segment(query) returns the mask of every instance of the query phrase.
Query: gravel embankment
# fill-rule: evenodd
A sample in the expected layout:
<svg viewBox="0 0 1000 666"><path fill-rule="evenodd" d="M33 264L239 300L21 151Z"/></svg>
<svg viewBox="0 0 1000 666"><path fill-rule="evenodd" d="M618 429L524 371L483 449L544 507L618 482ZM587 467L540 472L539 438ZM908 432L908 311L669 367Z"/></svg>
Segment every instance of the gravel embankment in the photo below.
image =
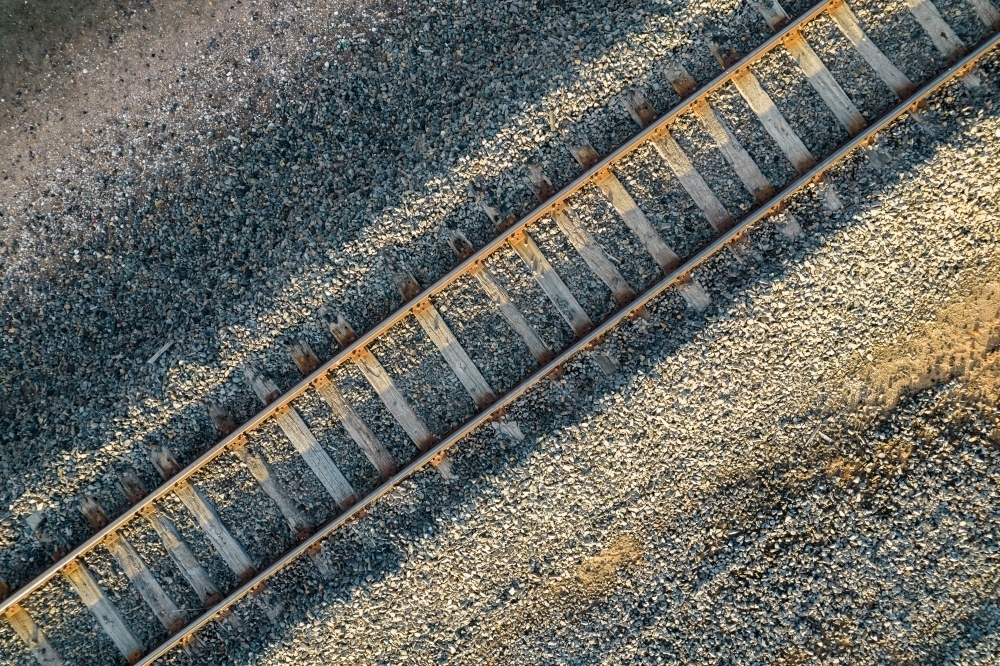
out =
<svg viewBox="0 0 1000 666"><path fill-rule="evenodd" d="M621 373L604 379L586 359L574 363L563 377L534 391L510 414L529 435L519 446L485 431L462 445L455 461L464 482L447 487L431 471L419 476L333 540L330 558L339 572L333 580L319 581L306 566L282 576L275 589L307 588L309 594L287 625L231 657L233 663L672 663L992 663L1000 619L993 592L1000 577L997 426L1000 252L995 160L1000 153L999 93L975 99L959 84L940 96L929 113L941 133L932 138L911 121L900 122L879 144L895 168L878 172L860 155L831 176L848 208L830 215L812 193L798 198L793 207L806 236L792 245L768 226L752 234L751 243L763 258L746 267L722 256L697 275L717 300L703 319L690 317L677 297L659 299L648 320L623 327L606 345L624 362ZM952 379L886 410L900 390L921 388L931 374ZM985 68L994 82L998 64L995 58Z"/></svg>
<svg viewBox="0 0 1000 666"><path fill-rule="evenodd" d="M73 544L88 534L72 507L83 492L97 495L111 513L124 507L109 478L112 461L130 461L152 486L158 479L144 458L143 448L167 443L184 463L216 437L199 401L213 397L243 419L258 408L237 369L246 362L258 365L284 387L297 377L280 342L305 336L323 358L336 349L317 311L342 309L359 331L373 325L400 302L390 275L405 266L426 284L455 261L440 235L445 227L461 228L477 245L496 232L465 192L477 176L515 213L530 207L532 199L521 181L526 163L539 162L558 184L579 171L559 135L569 124L583 128L601 151L618 144L635 131L612 97L632 82L649 86L660 109L672 102L661 59L673 49L702 81L718 70L697 39L696 13L681 7L493 5L442 8L413 4L393 15L371 5L331 19L332 9L269 9L258 5L204 12L159 29L150 12L120 17L113 46L53 59L54 84L8 103L4 192L4 313L1 337L4 443L11 446L2 462L5 477L0 572L15 586L43 568L47 557L24 523L28 516L45 514L48 531ZM470 407L460 391L441 384L410 387L426 421L442 430ZM754 12L722 3L717 16L752 27L753 44L768 34ZM552 258L572 285L591 280L566 260L565 242ZM553 346L566 343L566 332L548 316L536 318ZM39 115L73 107L80 131ZM404 385L416 374L411 358L394 366ZM88 98L70 93L87 68ZM590 308L595 317L611 303L598 291ZM669 184L664 204L683 201L677 184ZM702 227L689 203L683 203L685 224ZM145 362L170 340L173 345L152 364ZM124 82L97 78L111 70ZM446 396L450 407L442 414L435 407ZM397 430L398 448L413 452Z"/></svg>
<svg viewBox="0 0 1000 666"><path fill-rule="evenodd" d="M532 391L511 414L529 438L514 446L485 428L456 455L457 484L423 473L328 544L332 578L321 582L307 560L280 577L273 586L293 612L273 627L252 604L238 611L252 631L205 635L205 655L232 663L626 662L843 659L846 663L988 655L998 616L988 597L996 581L995 449L989 410L977 404L958 428L948 421L964 381L926 393L872 423L856 423L866 410L839 411L873 359L899 352L892 342L997 276L997 63L990 61L977 92L956 86L940 98L923 127L901 122L879 146L893 164L880 172L859 156L831 178L847 208L833 213L807 193L792 206L806 233L795 245L765 227L752 235L748 261L722 256L697 273L715 301L706 316L693 316L673 293L655 304L650 320L624 326L604 346L625 367L607 379L583 356L559 380ZM53 87L24 94L7 108L3 192L0 414L3 442L0 576L18 585L46 566L45 550L26 525L43 514L47 534L74 544L88 534L73 505L86 492L116 513L124 507L111 482L111 465L128 460L156 484L143 448L166 443L184 463L215 439L201 400L218 399L242 420L259 407L239 372L249 362L286 387L298 378L283 343L304 336L322 358L336 351L319 311L342 309L361 332L399 303L391 274L406 267L426 284L455 262L442 231L459 227L478 245L494 232L465 189L477 177L514 213L533 205L521 180L528 163L540 163L558 187L579 170L566 148L563 130L583 131L603 153L635 131L613 97L637 84L660 110L677 101L666 79L667 57L676 57L701 82L719 71L701 40L706 31L747 51L769 34L752 5L521 3L362 8L335 18L331 8L236 6L150 24L160 59L107 47L59 61ZM442 433L470 414L473 405L413 322L372 347L432 429ZM243 471L226 456L196 478L261 565L291 543L286 524ZM711 232L655 155L639 153L622 165L620 177L667 239L683 255ZM495 388L509 386L526 368L494 313L470 322L470 287L459 284L438 305L475 358L501 358L483 369ZM778 55L757 71L809 147L821 155L841 138L831 118L808 110L815 96ZM900 1L859 10L878 43L918 82L940 64ZM82 661L95 627L73 595L53 588L27 604L64 656ZM100 61L106 74L141 67L135 81L98 80L88 95L133 94L124 113L105 103L74 133L38 115L82 102L56 88L82 81L81 63ZM316 522L328 516L322 490L275 427L254 434L282 481ZM592 191L575 202L635 286L655 275L652 266ZM613 305L549 222L532 233L595 320ZM371 487L376 476L316 398L295 405L357 489ZM491 261L545 339L558 348L569 338L511 253ZM776 185L792 176L767 137L744 122L743 101L726 89L714 104ZM415 451L355 370L339 371L357 408L401 461ZM179 505L166 506L214 578L226 587L236 582ZM102 550L88 560L121 609L142 611L140 602ZM698 127L679 124L677 137L715 185L727 179ZM839 76L841 41L832 25L818 25L814 45ZM940 7L970 44L983 35L959 2ZM138 18L121 16L117 44L144 39ZM718 191L735 215L751 204L743 192L725 185ZM139 526L129 536L151 561L162 552ZM181 606L196 605L177 575L164 585ZM149 644L163 634L152 617L133 626ZM891 100L882 90L863 110L872 118ZM16 636L2 625L4 654L19 655ZM174 343L153 365L145 361L168 340ZM941 503L953 504L954 521L941 519ZM953 606L938 603L947 580Z"/></svg>

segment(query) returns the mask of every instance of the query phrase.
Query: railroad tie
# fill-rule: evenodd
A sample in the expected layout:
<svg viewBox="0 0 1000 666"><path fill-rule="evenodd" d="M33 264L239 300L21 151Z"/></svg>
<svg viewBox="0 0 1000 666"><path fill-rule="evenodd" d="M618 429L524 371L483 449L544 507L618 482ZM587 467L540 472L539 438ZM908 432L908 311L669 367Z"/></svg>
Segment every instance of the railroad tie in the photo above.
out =
<svg viewBox="0 0 1000 666"><path fill-rule="evenodd" d="M41 628L37 626L28 612L20 604L15 604L5 611L5 618L22 640L40 666L61 666L64 662L48 640ZM5 592L7 588L6 584L0 581L0 588ZM7 595L0 593L0 598Z"/></svg>
<svg viewBox="0 0 1000 666"><path fill-rule="evenodd" d="M927 34L938 51L952 64L968 53L968 49L964 42L959 38L951 27L943 18L935 5L929 0L907 0L908 9ZM969 71L960 75L960 79L965 86L970 89L978 88L982 82L974 68Z"/></svg>
<svg viewBox="0 0 1000 666"><path fill-rule="evenodd" d="M589 231L574 209L568 204L561 204L552 208L550 216L567 239L594 274L611 290L619 306L624 306L634 300L636 293L621 274L617 267L610 259L605 250ZM537 166L531 166L526 181L540 202L544 202L551 194L552 187L551 182ZM573 146L570 151L582 149Z"/></svg>
<svg viewBox="0 0 1000 666"><path fill-rule="evenodd" d="M906 0L907 8L927 34L938 51L947 59L949 64L953 64L968 52L967 47L941 15L936 6L929 0Z"/></svg>
<svg viewBox="0 0 1000 666"><path fill-rule="evenodd" d="M196 521L217 552L241 582L245 583L257 574L257 568L242 545L229 530L221 519L217 509L198 487L186 480L181 480L173 484L172 490L188 511L195 517ZM148 449L149 458L165 480L169 480L180 471L179 464L166 446ZM272 622L276 622L284 610L283 605L270 592L267 584L261 584L252 592L252 597L265 612ZM239 628L241 624L234 614L227 618L234 628Z"/></svg>
<svg viewBox="0 0 1000 666"><path fill-rule="evenodd" d="M326 451L321 446L293 406L285 405L276 412L273 418L293 446L313 472L341 510L348 508L356 502L356 494L353 488ZM259 373L252 367L246 365L244 372L246 380L264 405L268 405L279 397L281 393L274 382Z"/></svg>
<svg viewBox="0 0 1000 666"><path fill-rule="evenodd" d="M642 246L664 273L668 273L681 264L681 259L671 247L666 243L611 169L607 169L595 179L595 183L609 203L640 242ZM570 148L574 157L583 168L588 169L599 160L599 156L588 141L583 141ZM633 100L638 106L628 108L643 117L650 117L649 122L655 121L655 112L644 98Z"/></svg>
<svg viewBox="0 0 1000 666"><path fill-rule="evenodd" d="M296 541L301 542L312 534L316 528L302 512L299 504L278 481L264 455L248 442L247 437L240 437L231 444L232 452L244 465L258 483L261 488L273 501L287 522ZM224 437L237 430L235 423L229 414L217 403L210 401L206 404L211 421ZM330 577L332 572L321 550L317 548L309 553L318 571L325 577ZM274 614L271 606L265 610L270 616Z"/></svg>
<svg viewBox="0 0 1000 666"><path fill-rule="evenodd" d="M779 148L795 169L798 174L804 173L813 167L817 162L797 134L784 117L751 69L747 66L736 71L730 81L746 102L749 107ZM727 69L739 60L735 51L708 40L708 47L723 69Z"/></svg>
<svg viewBox="0 0 1000 666"><path fill-rule="evenodd" d="M391 376L367 347L359 346L352 355L352 359L358 369L375 391L389 412L414 443L419 451L425 452L439 441L437 436L430 431L405 398L394 382ZM328 329L340 345L345 348L354 343L358 337L354 329L343 314L338 313L336 320L327 320ZM449 481L458 478L452 473L452 460L442 453L432 461L442 478Z"/></svg>
<svg viewBox="0 0 1000 666"><path fill-rule="evenodd" d="M468 273L473 276L504 318L515 332L520 336L540 366L547 364L554 356L553 352L537 333L514 303L507 291L493 273L482 264L473 264ZM449 230L448 242L460 261L472 255L473 247L464 234L456 230Z"/></svg>
<svg viewBox="0 0 1000 666"><path fill-rule="evenodd" d="M103 541L104 546L119 565L137 591L169 634L176 633L186 622L185 617L167 594L131 544L118 531L112 531ZM96 533L109 524L110 520L98 501L90 497L84 497L78 508Z"/></svg>
<svg viewBox="0 0 1000 666"><path fill-rule="evenodd" d="M86 565L81 560L73 560L62 569L61 573L97 620L100 627L105 632L128 662L132 665L141 658L145 648L128 626L118 609L101 588Z"/></svg>
<svg viewBox="0 0 1000 666"><path fill-rule="evenodd" d="M969 0L976 14L985 26L996 32L1000 32L1000 12L990 0Z"/></svg>
<svg viewBox="0 0 1000 666"><path fill-rule="evenodd" d="M348 402L330 374L318 378L313 385L316 390L324 399L351 438L359 447L383 479L388 479L398 471L398 465L387 449L371 431L354 409ZM304 376L312 374L320 365L320 361L306 341L301 340L291 344L289 350L294 362Z"/></svg>
<svg viewBox="0 0 1000 666"><path fill-rule="evenodd" d="M141 511L141 515L145 518L157 534L165 549L189 585L199 598L203 607L208 608L216 604L223 596L206 571L196 558L189 545L183 539L173 522L153 504L149 504ZM117 485L130 503L134 505L140 502L148 493L134 469L130 467L124 467L117 470Z"/></svg>
<svg viewBox="0 0 1000 666"><path fill-rule="evenodd" d="M496 400L496 395L432 302L427 298L413 304L410 312L439 351L444 359L479 409L485 409ZM422 290L413 275L407 272L395 275L394 279L397 289L406 302L412 301Z"/></svg>
<svg viewBox="0 0 1000 666"><path fill-rule="evenodd" d="M861 26L858 18L850 7L842 0L832 0L827 9L827 13L859 54L872 68L889 88L896 94L899 99L904 99L915 92L915 86L884 54L874 43L865 32Z"/></svg>
<svg viewBox="0 0 1000 666"><path fill-rule="evenodd" d="M694 100L691 109L695 116L711 138L727 163L731 166L746 189L758 202L763 203L775 196L776 192L773 186L767 179L725 121L711 105L706 97ZM697 89L697 84L680 63L673 61L668 63L667 76L672 86L681 98L685 99L694 95ZM643 129L654 121L647 114L645 118L636 111L629 109L630 114ZM637 101L641 107L644 97Z"/></svg>
<svg viewBox="0 0 1000 666"><path fill-rule="evenodd" d="M594 328L594 323L539 248L530 234L525 229L519 229L506 238L506 242L520 257L536 282L550 300L557 311L567 323L577 338L584 336ZM511 216L501 218L499 211L484 195L480 194L477 203L501 233L513 223Z"/></svg>
<svg viewBox="0 0 1000 666"><path fill-rule="evenodd" d="M655 149L674 174L687 194L689 195L708 222L717 233L723 233L734 226L734 220L700 173L671 134L667 127L650 140Z"/></svg>
<svg viewBox="0 0 1000 666"><path fill-rule="evenodd" d="M256 575L256 567L243 547L224 524L215 507L194 484L185 479L173 483L171 489L185 507L190 512L217 552L242 583ZM180 472L180 467L173 455L165 446L147 449L149 458L165 480L169 481Z"/></svg>
<svg viewBox="0 0 1000 666"><path fill-rule="evenodd" d="M426 451L438 441L438 437L431 432L409 404L388 373L378 360L367 348L362 346L354 351L352 359L359 370L376 392L382 402L421 452ZM331 333L342 347L349 347L358 337L352 326L341 312L335 321L331 320L327 322Z"/></svg>
<svg viewBox="0 0 1000 666"><path fill-rule="evenodd" d="M850 136L854 136L868 125L866 121L829 70L805 39L800 30L795 30L787 34L782 44L809 82ZM776 32L789 23L790 18L777 0L770 0L770 3L760 2L755 5L772 30Z"/></svg>
<svg viewBox="0 0 1000 666"><path fill-rule="evenodd" d="M235 440L230 448L235 457L244 465L264 492L275 504L286 521L297 540L305 539L313 533L314 527L302 512L298 504L278 481L265 457L251 445L245 436ZM214 402L208 402L207 407L212 422L224 437L236 430L236 426L230 415Z"/></svg>

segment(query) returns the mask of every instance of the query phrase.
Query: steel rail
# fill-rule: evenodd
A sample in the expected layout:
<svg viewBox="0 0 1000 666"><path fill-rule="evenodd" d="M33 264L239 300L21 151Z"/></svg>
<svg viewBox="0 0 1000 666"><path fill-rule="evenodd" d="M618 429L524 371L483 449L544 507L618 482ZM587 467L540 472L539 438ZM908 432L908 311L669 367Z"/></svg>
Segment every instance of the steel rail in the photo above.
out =
<svg viewBox="0 0 1000 666"><path fill-rule="evenodd" d="M235 442L257 427L306 391L315 383L341 364L350 360L355 351L371 343L408 315L416 304L436 294L467 273L470 268L497 250L516 232L540 220L556 206L589 183L597 175L665 129L679 116L689 110L698 101L726 84L738 73L780 45L785 37L819 15L838 0L822 0L813 7L789 23L734 64L587 170L525 216L498 235L395 311L375 327L358 337L355 341L218 442L141 500L33 579L13 592L0 603L0 614L21 601L57 575L63 568L98 545L109 535L140 515L143 509L167 495L179 483L191 477Z"/></svg>
<svg viewBox="0 0 1000 666"><path fill-rule="evenodd" d="M859 146L866 145L876 133L904 114L912 111L931 94L954 77L962 73L1000 42L1000 32L996 34L907 98L890 109L864 130L784 188L775 197L704 247L681 266L646 289L625 307L611 315L589 333L561 352L551 361L524 379L485 410L479 413L368 494L358 503L320 527L313 535L288 551L253 578L232 592L228 596L142 658L135 666L146 666L259 586L354 517L366 511L368 507L406 479L513 402L534 385L572 357L595 343L613 328L713 256L759 221L784 207L787 200Z"/></svg>

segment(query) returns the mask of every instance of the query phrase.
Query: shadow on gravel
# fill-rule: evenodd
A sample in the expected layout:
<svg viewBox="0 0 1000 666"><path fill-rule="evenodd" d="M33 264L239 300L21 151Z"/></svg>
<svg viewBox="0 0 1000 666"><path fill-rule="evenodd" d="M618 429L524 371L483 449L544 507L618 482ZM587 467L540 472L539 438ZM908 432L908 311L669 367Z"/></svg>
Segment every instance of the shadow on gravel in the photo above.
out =
<svg viewBox="0 0 1000 666"><path fill-rule="evenodd" d="M213 3L208 0L117 0L113 2L89 2L85 0L0 0L0 97L16 107L22 100L26 101L43 88L52 85L52 74L80 72L98 54L109 52L119 47L124 37L134 28L142 32L153 30L174 30L206 12ZM79 95L79 91L66 87L69 95ZM137 60L143 57L138 53L129 53Z"/></svg>

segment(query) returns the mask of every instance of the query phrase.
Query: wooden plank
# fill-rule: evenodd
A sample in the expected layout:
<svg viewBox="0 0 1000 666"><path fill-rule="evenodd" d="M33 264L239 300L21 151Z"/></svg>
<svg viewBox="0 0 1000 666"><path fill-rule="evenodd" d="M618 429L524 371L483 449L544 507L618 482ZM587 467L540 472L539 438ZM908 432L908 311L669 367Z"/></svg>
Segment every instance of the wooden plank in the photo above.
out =
<svg viewBox="0 0 1000 666"><path fill-rule="evenodd" d="M101 530L110 522L105 512L99 503L91 497L84 497L79 506L80 511L87 520L91 527L95 532Z"/></svg>
<svg viewBox="0 0 1000 666"><path fill-rule="evenodd" d="M341 509L346 509L355 503L356 495L350 484L327 453L321 446L295 409L288 406L277 411L274 416L275 421L300 455ZM252 368L246 366L244 373L248 382L265 406L281 395L276 385L269 379L258 373Z"/></svg>
<svg viewBox="0 0 1000 666"><path fill-rule="evenodd" d="M360 348L352 358L359 370L372 386L385 406L408 435L420 451L426 451L438 441L415 412L395 385L390 375L372 353L366 348ZM343 315L338 315L337 321L328 323L331 332L342 346L348 346L358 337Z"/></svg>
<svg viewBox="0 0 1000 666"><path fill-rule="evenodd" d="M683 100L696 92L698 88L697 84L680 62L672 60L667 62L666 75L672 86Z"/></svg>
<svg viewBox="0 0 1000 666"><path fill-rule="evenodd" d="M611 290L621 307L635 299L635 291L627 282L599 244L576 214L567 205L562 205L552 211L551 215L560 229L587 265ZM535 166L530 169L528 182L539 201L545 201L553 195L552 182L542 174L540 167ZM588 140L583 139L570 146L571 152L585 170L601 159Z"/></svg>
<svg viewBox="0 0 1000 666"><path fill-rule="evenodd" d="M787 37L783 44L795 62L805 75L810 84L816 91L833 114L852 137L867 127L867 123L861 114L825 65L799 31L793 31Z"/></svg>
<svg viewBox="0 0 1000 666"><path fill-rule="evenodd" d="M733 75L731 81L769 134L774 140L799 174L806 172L815 165L816 161L798 136L787 122L759 81L748 67Z"/></svg>
<svg viewBox="0 0 1000 666"><path fill-rule="evenodd" d="M130 581L167 631L172 635L186 624L185 618L162 588L145 563L128 541L117 532L112 532L102 543L116 561ZM101 505L93 498L85 497L80 507L81 511L95 531L99 531L110 522Z"/></svg>
<svg viewBox="0 0 1000 666"><path fill-rule="evenodd" d="M784 27L789 22L790 18L777 0L763 0L755 3L755 5L768 24L772 31L777 31Z"/></svg>
<svg viewBox="0 0 1000 666"><path fill-rule="evenodd" d="M198 597L203 607L208 608L219 602L222 598L222 594L211 579L207 572L198 561L190 547L182 538L173 522L153 505L143 510L143 515L157 534L166 550L192 589Z"/></svg>
<svg viewBox="0 0 1000 666"><path fill-rule="evenodd" d="M210 400L206 404L208 413L213 423L223 437L227 436L236 430L237 427L235 422L228 412L223 409L218 403Z"/></svg>
<svg viewBox="0 0 1000 666"><path fill-rule="evenodd" d="M709 223L717 232L722 233L731 228L734 224L731 216L712 191L706 182L671 135L667 129L664 132L650 140L654 147L668 165Z"/></svg>
<svg viewBox="0 0 1000 666"><path fill-rule="evenodd" d="M276 479L269 464L262 454L250 446L245 436L232 444L231 451L246 467L263 491L274 501L298 540L306 539L313 531L313 527L307 518L299 510L298 505ZM212 401L207 401L207 409L211 420L224 437L236 430L236 424L230 415L219 405Z"/></svg>
<svg viewBox="0 0 1000 666"><path fill-rule="evenodd" d="M313 386L325 400L351 437L378 471L383 479L389 478L398 471L397 464L390 453L347 401L343 394L333 381L329 374ZM321 363L306 341L300 340L291 345L290 350L293 360L304 376L310 375Z"/></svg>
<svg viewBox="0 0 1000 666"><path fill-rule="evenodd" d="M205 608L209 607L221 600L222 596L208 574L198 561L188 545L182 538L171 520L164 515L155 505L149 505L141 513L157 534L167 552L198 597ZM136 504L145 497L148 493L135 471L130 466L117 470L118 486L131 504Z"/></svg>
<svg viewBox="0 0 1000 666"><path fill-rule="evenodd" d="M706 131L713 140L723 156L733 169L749 193L762 203L774 197L776 192L773 186L763 174L729 127L714 108L706 101L699 101L693 105L692 110Z"/></svg>
<svg viewBox="0 0 1000 666"><path fill-rule="evenodd" d="M201 528L219 554L238 578L244 582L255 575L256 569L246 552L224 524L213 504L194 486L185 480L174 485L173 490L182 503L195 518ZM168 448L162 447L147 449L148 457L166 481L179 472L180 466Z"/></svg>
<svg viewBox="0 0 1000 666"><path fill-rule="evenodd" d="M516 222L517 218L514 214L503 215L500 210L489 198L486 194L473 187L473 192L476 197L476 203L484 213L488 216L491 221L500 232L504 231Z"/></svg>
<svg viewBox="0 0 1000 666"><path fill-rule="evenodd" d="M469 274L475 278L483 290L493 302L501 314L515 332L520 336L539 365L546 365L554 356L552 350L547 346L514 303L506 290L489 270L481 264L475 264L470 267ZM460 231L450 230L448 242L461 262L473 253L472 245Z"/></svg>
<svg viewBox="0 0 1000 666"><path fill-rule="evenodd" d="M653 123L658 116L654 108L647 100L643 92L639 91L633 91L632 93L620 98L624 108L636 123L643 129Z"/></svg>
<svg viewBox="0 0 1000 666"><path fill-rule="evenodd" d="M593 323L526 230L522 229L507 238L508 245L515 251L525 264L532 276L552 302L556 309L567 322L577 337L581 337L593 329ZM525 180L539 201L544 201L552 195L553 189L550 181L542 175L539 166L529 166L530 176ZM492 205L483 193L477 191L477 202L499 231L503 231L516 221L516 216L510 215L503 217L498 209Z"/></svg>
<svg viewBox="0 0 1000 666"><path fill-rule="evenodd" d="M559 313L567 322L577 337L581 337L593 329L594 324L531 237L523 228L508 237L507 242L523 261L538 284L549 298Z"/></svg>
<svg viewBox="0 0 1000 666"><path fill-rule="evenodd" d="M775 194L775 190L740 143L726 123L708 101L708 99L694 101L691 108L693 112L749 192L761 203L771 199ZM672 61L667 66L667 75L671 84L682 98L688 97L696 91L697 84L680 63Z"/></svg>
<svg viewBox="0 0 1000 666"><path fill-rule="evenodd" d="M915 88L912 83L882 52L871 40L862 28L858 19L851 8L842 0L833 0L829 6L827 12L841 31L861 56L875 71L883 81L900 99L904 99L914 92Z"/></svg>
<svg viewBox="0 0 1000 666"><path fill-rule="evenodd" d="M128 541L118 533L111 533L103 544L112 555L143 599L169 634L177 633L186 623L186 619L155 578L143 560Z"/></svg>
<svg viewBox="0 0 1000 666"><path fill-rule="evenodd" d="M574 143L568 147L577 161L584 169L588 169L600 161L600 155L589 141L589 139L578 137ZM537 178L541 173L540 167L531 175ZM546 176L545 181L551 185L551 182Z"/></svg>
<svg viewBox="0 0 1000 666"><path fill-rule="evenodd" d="M292 442L293 446L320 481L341 510L351 507L356 501L356 494L348 481L327 453L320 445L300 416L293 408L275 416L275 420L288 439Z"/></svg>
<svg viewBox="0 0 1000 666"><path fill-rule="evenodd" d="M681 261L677 254L666 244L628 192L614 174L608 169L595 183L625 223L640 241L644 248L664 272L668 272L680 265ZM639 126L644 128L654 121L657 117L654 109L641 92L636 92L624 100L626 109ZM588 168L600 158L595 150L588 144L570 149L583 168Z"/></svg>
<svg viewBox="0 0 1000 666"><path fill-rule="evenodd" d="M711 298L700 283L694 279L690 279L677 285L677 289L688 305L691 308L699 312L705 311L711 304Z"/></svg>
<svg viewBox="0 0 1000 666"><path fill-rule="evenodd" d="M412 306L411 313L437 348L447 363L479 408L483 409L496 401L496 395L479 370L448 326L438 310L428 298ZM412 275L404 274L395 277L397 289L407 301L411 300L421 289Z"/></svg>
<svg viewBox="0 0 1000 666"><path fill-rule="evenodd" d="M150 461L166 481L180 471L180 466L170 450L165 446L147 448L147 455Z"/></svg>
<svg viewBox="0 0 1000 666"><path fill-rule="evenodd" d="M636 292L627 282L618 269L610 260L603 248L585 226L576 213L566 206L552 211L551 215L557 226L563 233L587 265L611 290L620 307L626 305L635 298Z"/></svg>
<svg viewBox="0 0 1000 666"><path fill-rule="evenodd" d="M187 510L193 515L215 549L242 583L256 575L256 568L243 547L224 524L215 508L197 487L185 481L174 485L174 491Z"/></svg>
<svg viewBox="0 0 1000 666"><path fill-rule="evenodd" d="M317 384L316 389L328 404L333 412L342 423L345 429L377 470L383 479L391 477L398 471L398 467L392 456L378 438L373 434L354 409L350 405L338 387L329 381Z"/></svg>
<svg viewBox="0 0 1000 666"><path fill-rule="evenodd" d="M390 376L370 351L363 347L355 351L353 358L355 364L375 390L379 398L420 451L426 451L438 441L437 435L431 432L409 404ZM340 344L346 347L359 338L343 315L337 315L337 322L328 322L330 331ZM458 478L452 472L451 458L443 454L434 458L431 463L446 482Z"/></svg>
<svg viewBox="0 0 1000 666"><path fill-rule="evenodd" d="M540 203L544 203L555 194L555 189L551 181L542 171L541 166L536 164L528 165L528 173L524 181L532 191L536 198ZM585 168L588 168L591 164L599 159L594 152L593 161L587 159ZM571 152L574 152L574 156L580 161L580 157L576 152L578 148L570 147Z"/></svg>
<svg viewBox="0 0 1000 666"><path fill-rule="evenodd" d="M134 663L140 659L144 651L144 647L126 624L120 612L99 586L86 566L78 561L72 561L63 568L61 572L97 620L99 625L130 664Z"/></svg>
<svg viewBox="0 0 1000 666"><path fill-rule="evenodd" d="M596 181L597 186L628 227L638 239L646 251L664 272L670 272L681 264L680 258L662 238L625 188L614 174L609 171L606 176Z"/></svg>
<svg viewBox="0 0 1000 666"><path fill-rule="evenodd" d="M362 349L355 355L354 360L359 369L369 382L393 416L421 451L425 451L438 441L438 437L430 431L409 404L395 385L390 375L372 353L366 349Z"/></svg>
<svg viewBox="0 0 1000 666"><path fill-rule="evenodd" d="M62 666L63 662L42 631L35 623L27 611L19 605L15 604L5 611L5 618L25 644L40 666Z"/></svg>
<svg viewBox="0 0 1000 666"><path fill-rule="evenodd" d="M298 540L306 539L314 530L310 522L299 509L298 504L281 485L275 477L269 464L261 453L255 450L244 440L234 442L230 448L231 452L242 462L261 488L275 504Z"/></svg>
<svg viewBox="0 0 1000 666"><path fill-rule="evenodd" d="M1000 31L1000 12L990 0L969 0L975 12L983 24L994 31Z"/></svg>
<svg viewBox="0 0 1000 666"><path fill-rule="evenodd" d="M264 456L249 445L244 436L231 445L232 452L241 460L264 491L275 503L286 520L297 540L302 541L315 532L312 523L300 512L298 503L294 501L277 480ZM208 402L209 412L213 421L223 434L227 435L235 430L235 424L230 416L215 403ZM330 571L325 562L310 551L310 556L323 576L329 577Z"/></svg>
<svg viewBox="0 0 1000 666"><path fill-rule="evenodd" d="M949 64L954 63L967 53L967 47L950 26L942 17L934 4L929 0L905 0L910 12L928 35L939 52L948 59Z"/></svg>
<svg viewBox="0 0 1000 666"><path fill-rule="evenodd" d="M502 315L516 333L520 336L539 365L545 365L554 358L554 353L532 327L513 301L506 290L489 270L479 265L470 269L470 273L477 281L483 290L494 303Z"/></svg>
<svg viewBox="0 0 1000 666"><path fill-rule="evenodd" d="M802 35L800 31L796 30L787 35L783 44L804 74L812 87L816 90L838 120L852 137L866 126L865 120L827 68ZM772 30L776 32L789 23L790 18L777 0L756 2L756 7Z"/></svg>
<svg viewBox="0 0 1000 666"><path fill-rule="evenodd" d="M479 408L484 409L497 400L494 392L445 322L438 311L429 300L425 301L414 306L412 313L425 332L439 350L446 361Z"/></svg>
<svg viewBox="0 0 1000 666"><path fill-rule="evenodd" d="M116 468L117 485L130 504L137 504L149 493L139 478L137 473L134 468L129 465Z"/></svg>

